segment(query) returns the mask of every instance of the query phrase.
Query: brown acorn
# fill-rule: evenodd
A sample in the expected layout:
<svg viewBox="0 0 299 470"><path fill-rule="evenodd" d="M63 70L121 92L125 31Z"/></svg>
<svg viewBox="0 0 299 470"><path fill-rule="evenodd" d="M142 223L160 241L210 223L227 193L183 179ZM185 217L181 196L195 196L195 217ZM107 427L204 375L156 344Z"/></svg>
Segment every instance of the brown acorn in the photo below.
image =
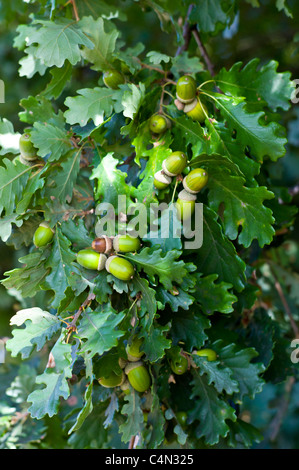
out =
<svg viewBox="0 0 299 470"><path fill-rule="evenodd" d="M106 236L107 235L101 235L103 236L97 238L93 240L92 245L92 247L96 252L101 253L108 253L112 251L113 245L112 239Z"/></svg>

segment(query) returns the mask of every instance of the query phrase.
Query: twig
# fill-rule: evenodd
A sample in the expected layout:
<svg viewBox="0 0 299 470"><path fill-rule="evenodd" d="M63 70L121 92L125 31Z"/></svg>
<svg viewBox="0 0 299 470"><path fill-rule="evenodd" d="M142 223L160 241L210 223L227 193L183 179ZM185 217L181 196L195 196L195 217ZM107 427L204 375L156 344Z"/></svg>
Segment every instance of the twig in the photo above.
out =
<svg viewBox="0 0 299 470"><path fill-rule="evenodd" d="M285 394L281 397L278 409L276 414L271 422L269 426L269 441L275 441L280 429L283 419L287 412L290 400L292 390L295 383L295 377L289 377L286 383L285 388Z"/></svg>
<svg viewBox="0 0 299 470"><path fill-rule="evenodd" d="M273 271L271 268L271 272L273 276L274 280L274 285L277 292L283 305L285 312L289 318L293 331L296 337L299 337L299 330L297 325L294 319L290 308L284 294L280 283Z"/></svg>
<svg viewBox="0 0 299 470"><path fill-rule="evenodd" d="M73 9L75 18L77 22L80 20L78 13L77 7L76 4L76 0L71 0L71 2Z"/></svg>
<svg viewBox="0 0 299 470"><path fill-rule="evenodd" d="M209 71L211 76L214 76L215 74L214 70L214 66L210 59L205 47L202 42L198 33L196 29L193 29L192 32L194 38L197 44L201 54L204 60Z"/></svg>
<svg viewBox="0 0 299 470"><path fill-rule="evenodd" d="M95 298L95 294L91 293L89 293L86 299L80 307L74 316L72 322L68 324L68 325L67 329L70 331L75 331L76 329L76 323L78 319L81 314L85 309Z"/></svg>
<svg viewBox="0 0 299 470"><path fill-rule="evenodd" d="M190 4L186 15L185 22L183 28L183 35L184 43L180 46L178 48L175 55L176 56L180 55L182 52L187 50L188 49L191 38L191 27L189 22L189 18L192 10L194 6L194 4Z"/></svg>

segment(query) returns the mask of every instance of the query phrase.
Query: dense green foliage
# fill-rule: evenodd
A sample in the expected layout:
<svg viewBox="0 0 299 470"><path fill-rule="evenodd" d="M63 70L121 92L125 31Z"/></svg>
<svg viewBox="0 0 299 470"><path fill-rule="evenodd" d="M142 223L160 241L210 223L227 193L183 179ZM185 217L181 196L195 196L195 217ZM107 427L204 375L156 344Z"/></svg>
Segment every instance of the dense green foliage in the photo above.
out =
<svg viewBox="0 0 299 470"><path fill-rule="evenodd" d="M0 230L1 244L0 334L6 343L5 363L0 365L0 448L196 448L299 447L298 365L291 361L292 341L298 334L299 296L298 183L299 112L293 80L299 75L299 4L294 0L196 0L113 0L31 1L13 0L0 4L2 77L5 85L5 103L1 104L0 139ZM100 202L111 203L117 212L116 233L133 219L133 215L123 216L129 205L141 203L147 210L148 221L138 251L121 254L121 265L134 266L134 275L122 280L93 263L93 269L87 269L77 262L76 253L92 246L101 217L97 208ZM203 245L192 250L170 230L168 239L149 226L151 204L176 201L184 176L198 167L209 173L207 183L196 197L203 205ZM205 118L201 124L176 107L176 81L187 73L195 79ZM137 336L142 353L128 394L120 386L109 388L99 384L98 378L123 377L118 358L126 358L126 348ZM163 190L154 189L154 176L171 152L185 152L189 166ZM20 155L19 138L28 131L37 156L29 165ZM49 223L49 243L33 243L34 233L42 221ZM150 117L157 113L166 115L166 124L160 134L151 132ZM136 392L132 384L140 381L146 384L147 392ZM214 351L210 357L191 353L202 348ZM167 209L155 219L158 225L170 214ZM127 207L118 208L118 195L122 195ZM105 83L102 74L117 70Z"/></svg>

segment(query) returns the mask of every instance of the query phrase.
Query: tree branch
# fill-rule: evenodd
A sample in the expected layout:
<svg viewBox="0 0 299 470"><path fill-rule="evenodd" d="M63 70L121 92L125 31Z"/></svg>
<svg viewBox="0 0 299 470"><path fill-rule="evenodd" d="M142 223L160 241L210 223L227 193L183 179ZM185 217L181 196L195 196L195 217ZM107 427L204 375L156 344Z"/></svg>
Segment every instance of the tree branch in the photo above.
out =
<svg viewBox="0 0 299 470"><path fill-rule="evenodd" d="M198 31L195 29L193 29L192 32L194 38L197 44L201 54L212 77L213 76L215 75L214 66L210 59L205 47L202 42L199 35Z"/></svg>
<svg viewBox="0 0 299 470"><path fill-rule="evenodd" d="M185 22L183 28L183 35L184 43L180 46L178 48L175 55L176 56L180 55L182 52L187 50L188 49L191 38L191 26L189 22L189 18L192 10L194 6L194 4L190 4L186 15Z"/></svg>

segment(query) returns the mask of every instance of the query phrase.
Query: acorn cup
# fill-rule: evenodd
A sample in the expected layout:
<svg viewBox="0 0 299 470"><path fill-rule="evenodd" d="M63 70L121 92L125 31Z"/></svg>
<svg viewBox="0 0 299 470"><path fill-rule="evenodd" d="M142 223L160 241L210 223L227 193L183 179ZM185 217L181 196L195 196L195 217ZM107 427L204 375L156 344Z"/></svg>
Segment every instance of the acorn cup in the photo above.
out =
<svg viewBox="0 0 299 470"><path fill-rule="evenodd" d="M112 251L113 245L112 239L105 235L101 235L103 236L97 238L93 240L92 245L93 250L94 250L99 253L109 253Z"/></svg>
<svg viewBox="0 0 299 470"><path fill-rule="evenodd" d="M104 269L107 258L104 253L99 253L91 249L82 249L84 250L80 250L77 254L77 262L82 266L87 269L97 270L100 271Z"/></svg>
<svg viewBox="0 0 299 470"><path fill-rule="evenodd" d="M134 267L127 259L116 256L110 256L107 260L105 264L105 267L108 272L117 278L124 281L128 281L132 279L134 275Z"/></svg>
<svg viewBox="0 0 299 470"><path fill-rule="evenodd" d="M207 117L208 111L207 107L198 99L200 98L196 98L195 100L190 103L185 105L184 110L184 111L192 120L197 121L200 123L203 123Z"/></svg>
<svg viewBox="0 0 299 470"><path fill-rule="evenodd" d="M142 339L135 336L129 344L127 344L126 349L128 360L131 362L135 362L139 361L141 357L145 354L144 351L140 351L140 347L141 347L143 343Z"/></svg>
<svg viewBox="0 0 299 470"><path fill-rule="evenodd" d="M208 173L205 169L199 168L197 168L193 170L184 178L183 183L184 189L188 192L192 194L196 194L207 184L208 180Z"/></svg>
<svg viewBox="0 0 299 470"><path fill-rule="evenodd" d="M150 376L147 369L144 365L142 361L132 362L127 365L125 369L125 372L132 387L137 391L141 393L145 392L150 387L151 383Z"/></svg>
<svg viewBox="0 0 299 470"><path fill-rule="evenodd" d="M187 157L183 152L179 151L175 151L168 157L162 162L162 165L163 173L170 177L172 177L176 176L182 172L185 168L187 164Z"/></svg>
<svg viewBox="0 0 299 470"><path fill-rule="evenodd" d="M154 185L156 188L157 189L162 190L160 189L165 189L172 181L172 179L161 170L157 172L156 172L154 176Z"/></svg>
<svg viewBox="0 0 299 470"><path fill-rule="evenodd" d="M183 103L189 103L193 101L195 99L197 91L197 86L196 82L193 77L188 75L183 75L185 76L180 77L176 85L176 96L179 101Z"/></svg>
<svg viewBox="0 0 299 470"><path fill-rule="evenodd" d="M175 205L176 206L178 218L183 222L191 218L192 214L194 213L195 207L195 202L197 198L196 195L194 195L190 193L185 190L183 190L178 194L178 198Z"/></svg>
<svg viewBox="0 0 299 470"><path fill-rule="evenodd" d="M116 236L113 240L113 249L117 252L129 253L130 252L135 252L140 248L141 244L139 238L135 237L131 237L131 236L127 234L125 235L120 235Z"/></svg>
<svg viewBox="0 0 299 470"><path fill-rule="evenodd" d="M171 124L169 120L166 116L159 114L154 114L149 120L149 127L151 131L152 132L156 134L160 134L164 133L167 129L171 127Z"/></svg>
<svg viewBox="0 0 299 470"><path fill-rule="evenodd" d="M103 73L103 80L105 85L109 88L110 88L114 90L118 89L120 85L125 83L125 80L122 74L116 70L109 70Z"/></svg>
<svg viewBox="0 0 299 470"><path fill-rule="evenodd" d="M36 230L33 237L33 242L36 247L42 247L48 245L52 240L54 236L55 231L52 229L50 227L46 222L42 222Z"/></svg>

